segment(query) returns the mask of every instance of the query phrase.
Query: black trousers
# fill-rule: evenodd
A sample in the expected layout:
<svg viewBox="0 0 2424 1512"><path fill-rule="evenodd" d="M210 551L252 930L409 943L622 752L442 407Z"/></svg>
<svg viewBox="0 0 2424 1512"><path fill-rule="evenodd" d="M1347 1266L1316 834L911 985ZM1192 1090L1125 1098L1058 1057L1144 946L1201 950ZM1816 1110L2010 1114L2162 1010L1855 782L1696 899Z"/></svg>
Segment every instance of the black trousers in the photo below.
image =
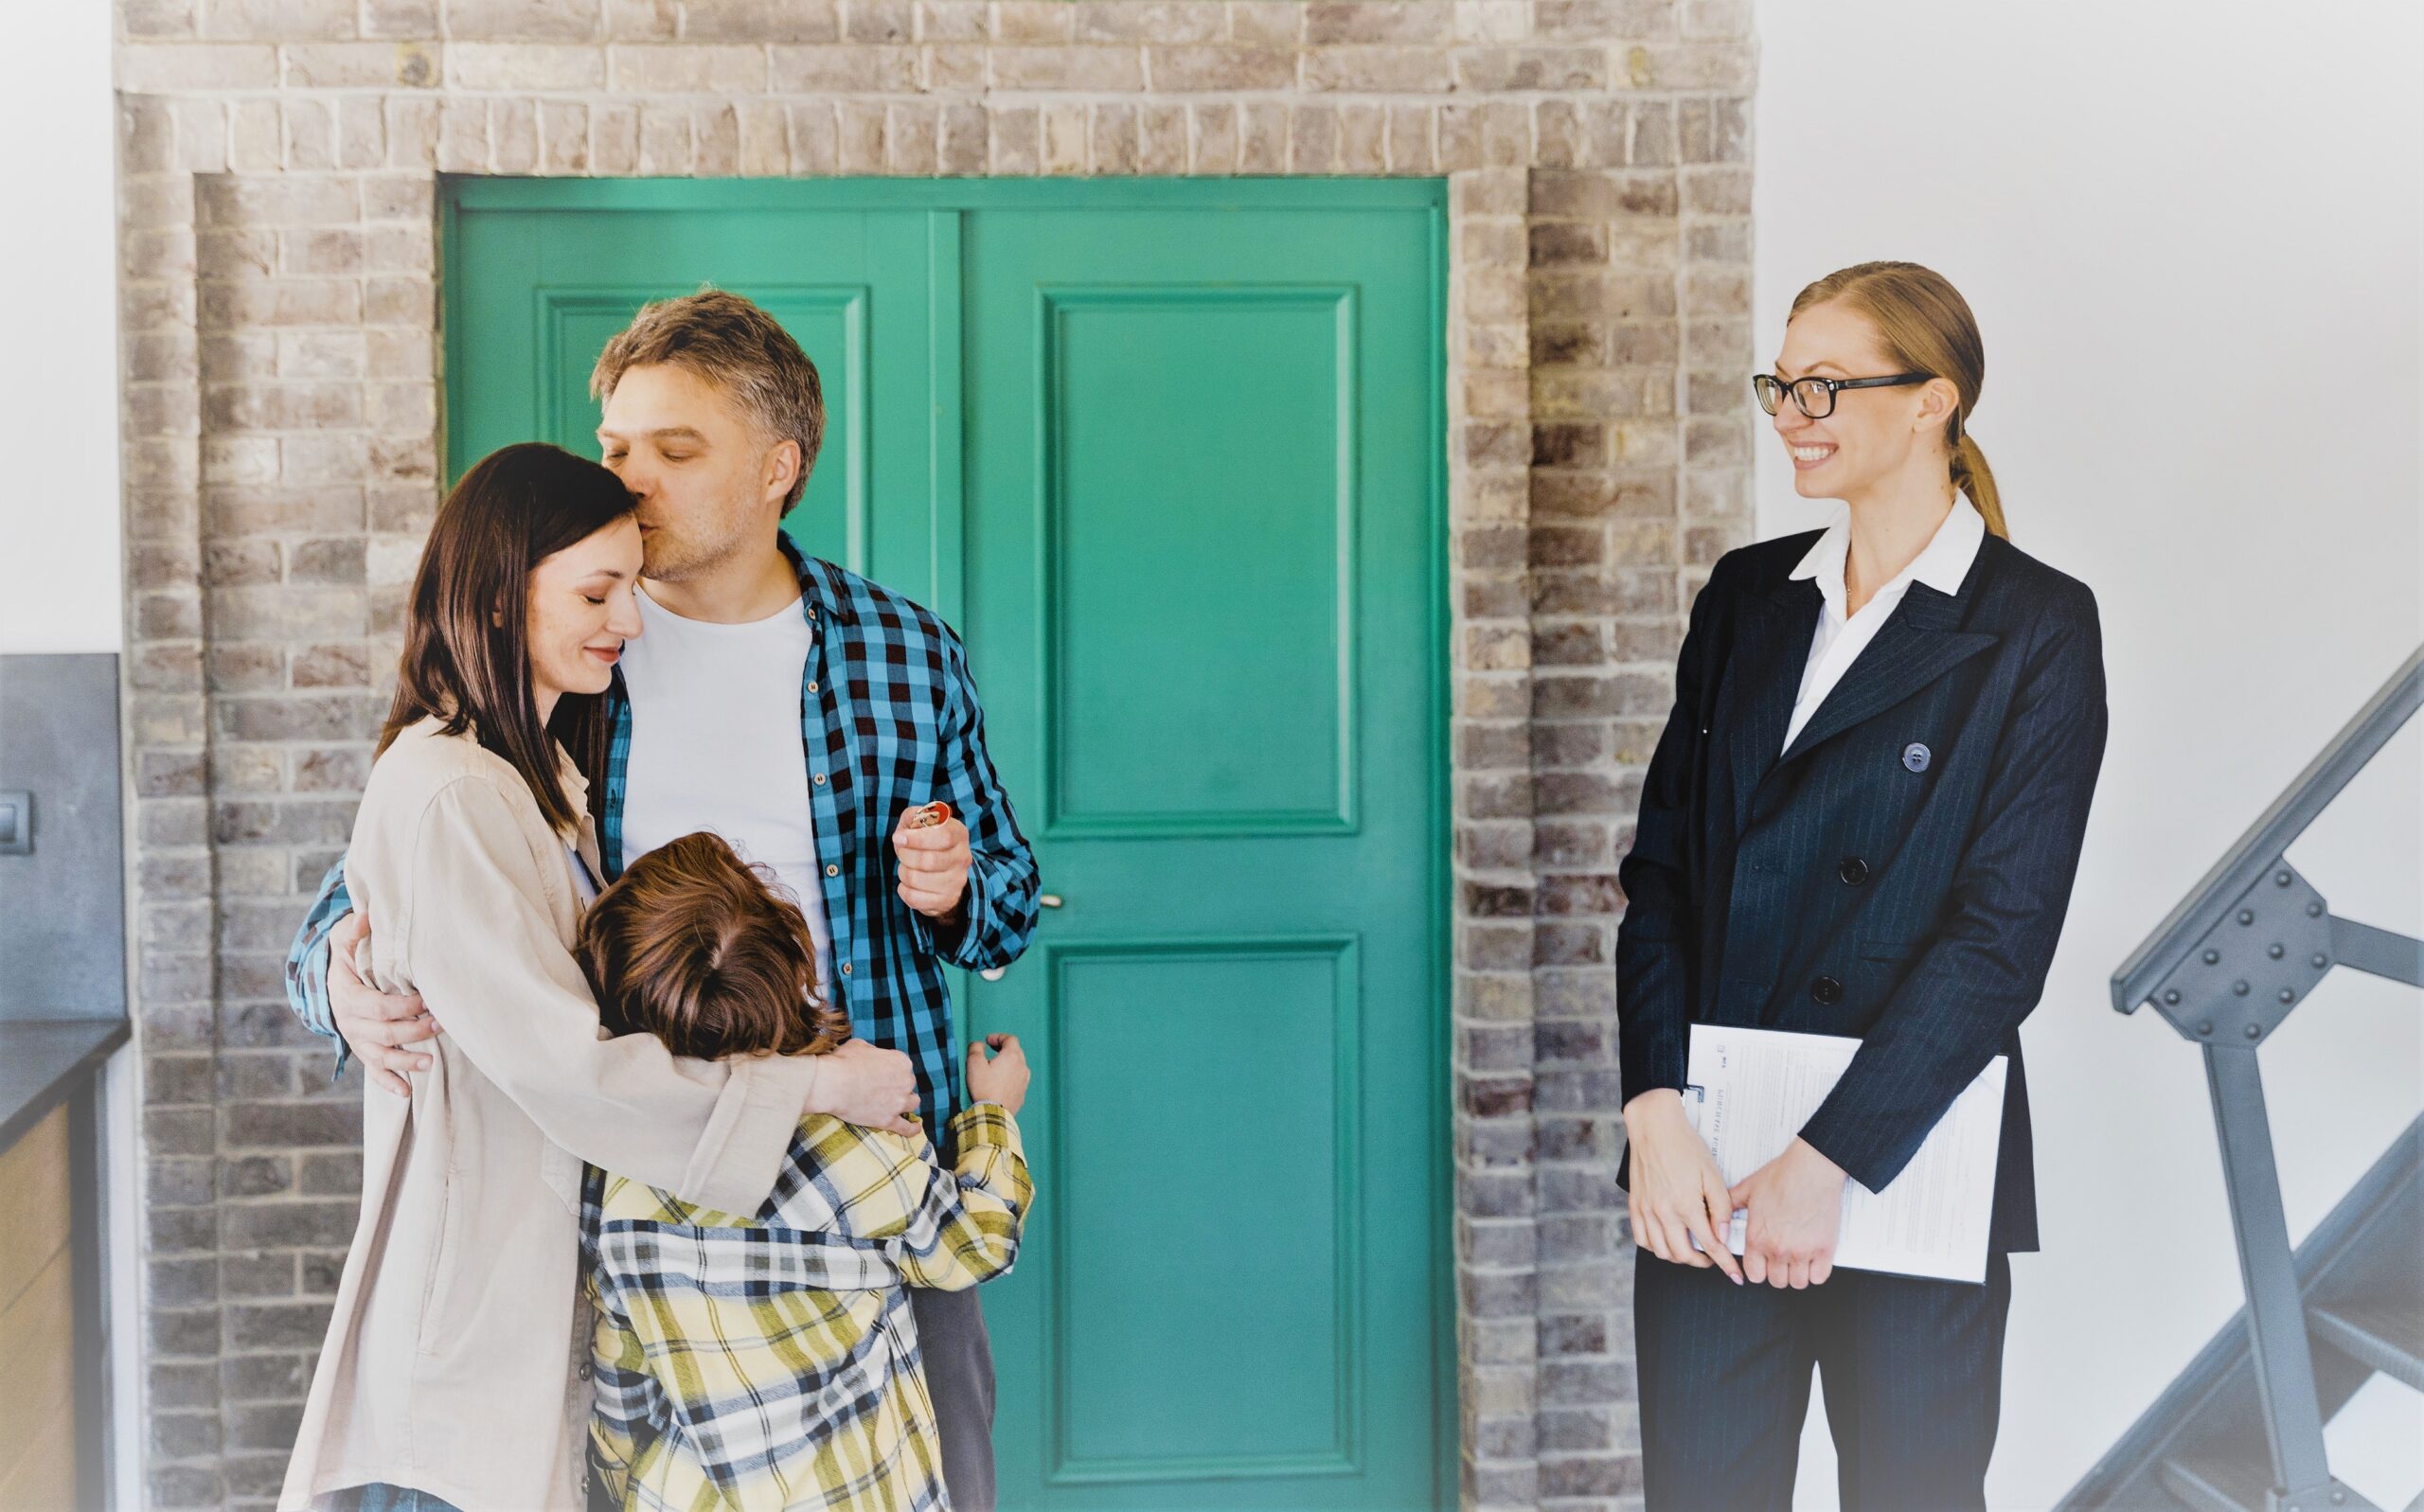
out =
<svg viewBox="0 0 2424 1512"><path fill-rule="evenodd" d="M1845 1512L1955 1512L1985 1508L1984 1481L1997 1432L2005 1330L2011 1297L2007 1257L1992 1254L1982 1286L1839 1270L1824 1285L1798 1291L1747 1284L1738 1289L1719 1272L1674 1265L1636 1250L1634 1301L1646 1502L1650 1512L1789 1512L1814 1365L1838 1456L1840 1499Z"/></svg>
<svg viewBox="0 0 2424 1512"><path fill-rule="evenodd" d="M989 1340L976 1289L950 1291L912 1287L910 1297L918 1333L920 1358L936 1417L944 1482L954 1512L993 1512L997 1497L992 1438L996 1387Z"/></svg>

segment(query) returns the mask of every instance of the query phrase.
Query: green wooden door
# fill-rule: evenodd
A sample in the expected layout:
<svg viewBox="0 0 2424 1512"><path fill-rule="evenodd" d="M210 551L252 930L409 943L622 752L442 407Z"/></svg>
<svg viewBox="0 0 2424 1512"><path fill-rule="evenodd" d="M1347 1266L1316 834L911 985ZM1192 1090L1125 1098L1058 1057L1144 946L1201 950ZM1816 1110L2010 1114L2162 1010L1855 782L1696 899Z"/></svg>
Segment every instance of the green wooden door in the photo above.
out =
<svg viewBox="0 0 2424 1512"><path fill-rule="evenodd" d="M1431 184L602 185L465 183L451 197L451 465L533 433L586 450L595 417L581 390L590 359L637 299L714 283L757 297L785 320L824 372L834 422L795 527L807 544L929 601L963 632L986 703L989 744L1039 857L1048 907L1031 951L996 979L956 982L963 1031L1020 1033L1039 1068L1023 1123L1040 1194L1017 1272L985 1289L1000 1386L996 1443L1005 1509L1414 1509L1453 1499L1447 1261L1439 197Z"/></svg>
<svg viewBox="0 0 2424 1512"><path fill-rule="evenodd" d="M871 207L788 208L748 198L683 204L699 184L465 181L450 185L446 255L448 476L452 479L496 447L538 437L596 457L598 410L587 388L596 355L644 301L695 292L706 283L745 294L777 316L817 365L828 406L828 437L805 495L786 524L806 549L876 578L949 615L957 585L936 572L936 488L933 264L928 215Z"/></svg>

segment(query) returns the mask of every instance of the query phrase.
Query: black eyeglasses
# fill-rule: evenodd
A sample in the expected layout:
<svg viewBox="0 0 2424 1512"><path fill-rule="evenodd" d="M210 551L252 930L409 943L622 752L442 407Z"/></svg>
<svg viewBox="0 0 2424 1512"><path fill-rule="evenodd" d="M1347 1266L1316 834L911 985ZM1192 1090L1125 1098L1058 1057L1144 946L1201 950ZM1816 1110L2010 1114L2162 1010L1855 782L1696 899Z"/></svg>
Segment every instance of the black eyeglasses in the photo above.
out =
<svg viewBox="0 0 2424 1512"><path fill-rule="evenodd" d="M1909 385L1928 382L1934 375L1916 372L1853 380L1839 380L1811 376L1789 382L1765 373L1753 375L1751 382L1761 409L1770 416L1776 415L1785 392L1790 390L1798 408L1810 418L1824 418L1830 415L1835 405L1835 395L1841 390Z"/></svg>

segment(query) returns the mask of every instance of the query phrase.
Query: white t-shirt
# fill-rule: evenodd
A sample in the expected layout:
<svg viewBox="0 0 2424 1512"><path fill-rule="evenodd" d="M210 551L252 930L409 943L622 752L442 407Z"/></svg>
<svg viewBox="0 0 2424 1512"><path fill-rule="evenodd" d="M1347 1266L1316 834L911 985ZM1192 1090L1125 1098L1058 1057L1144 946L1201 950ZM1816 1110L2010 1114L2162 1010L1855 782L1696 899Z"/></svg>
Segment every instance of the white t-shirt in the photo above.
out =
<svg viewBox="0 0 2424 1512"><path fill-rule="evenodd" d="M1875 594L1857 614L1846 615L1845 572L1849 531L1847 512L1821 535L1791 574L1791 578L1814 578L1822 593L1823 606L1781 751L1789 750L1803 728L1893 614L1914 580L1949 595L1957 593L1982 545L1986 531L1983 517L1966 497L1956 496L1951 512L1916 558Z"/></svg>
<svg viewBox="0 0 2424 1512"><path fill-rule="evenodd" d="M632 706L633 732L622 808L623 865L686 833L712 829L730 843L744 860L770 865L802 909L815 941L819 987L832 993L830 936L817 859L801 713L804 676L814 632L797 599L755 623L721 624L686 619L655 603L643 588L636 596L644 633L625 645L621 665Z"/></svg>

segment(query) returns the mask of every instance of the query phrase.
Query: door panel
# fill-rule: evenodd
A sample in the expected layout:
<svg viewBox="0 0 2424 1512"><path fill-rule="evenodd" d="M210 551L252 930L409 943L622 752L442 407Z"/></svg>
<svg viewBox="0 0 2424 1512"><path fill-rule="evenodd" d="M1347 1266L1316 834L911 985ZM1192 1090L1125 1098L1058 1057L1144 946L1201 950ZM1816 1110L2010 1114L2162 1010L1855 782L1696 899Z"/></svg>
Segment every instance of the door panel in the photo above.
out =
<svg viewBox="0 0 2424 1512"><path fill-rule="evenodd" d="M996 1437L1005 1508L1413 1508L1437 1499L1435 1270L1445 1239L1430 1112L1437 1108L1435 758L1435 210L1345 208L1072 205L979 212L966 225L968 633L1001 770L1037 843L1046 890L1059 897L1028 954L975 998L974 1027L1011 1030L1045 1048L1025 1124L1041 1197L1016 1277L986 1293L1002 1388Z"/></svg>
<svg viewBox="0 0 2424 1512"><path fill-rule="evenodd" d="M1359 1130L1336 1113L1353 1102L1359 985L1351 938L1174 941L1056 949L1048 1057L1056 1071L1052 1141L1042 1156L1058 1174L1061 1201L1039 1211L1058 1259L1043 1377L1085 1386L1061 1395L1060 1477L1091 1480L1193 1479L1210 1470L1348 1469L1357 1382L1351 1331ZM1256 1125L1257 1138L1238 1143L1164 1128L1172 1108L1203 1103L1204 1088L1222 1088L1225 1115ZM1283 1243L1241 1242L1235 1213L1206 1196L1243 1189L1264 1194L1257 1220ZM1166 1339L1173 1313L1185 1314L1186 1368L1143 1342ZM1248 1395L1226 1389L1241 1379L1257 1383ZM1213 1002L1228 1012L1189 1011Z"/></svg>
<svg viewBox="0 0 2424 1512"><path fill-rule="evenodd" d="M536 436L595 456L589 367L640 302L716 283L766 304L820 366L829 416L826 447L788 527L802 543L932 605L962 631L985 703L988 742L1054 898L1029 952L994 982L954 973L962 1032L1015 1031L1032 1047L1037 1083L1020 1118L1040 1192L1016 1272L984 1289L999 1382L1001 1506L1065 1512L1416 1509L1453 1500L1446 1179L1443 528L1440 516L1440 200L1435 186L1359 184L453 182L448 188L449 475L496 446Z"/></svg>
<svg viewBox="0 0 2424 1512"><path fill-rule="evenodd" d="M934 299L927 211L699 210L679 205L600 212L493 204L495 186L480 186L450 217L449 329L448 474L453 479L495 447L538 437L595 458L598 409L587 387L597 353L644 303L713 286L745 294L774 313L817 365L828 413L827 435L803 498L785 523L804 549L876 577L939 609L930 499L935 490L932 334Z"/></svg>
<svg viewBox="0 0 2424 1512"><path fill-rule="evenodd" d="M1353 533L1352 290L1242 290L1173 287L1041 291L1044 497L1055 582L1047 629L1051 772L1043 830L1050 837L1237 833L1240 828L1340 831L1352 825L1350 612ZM1184 675L1136 678L1139 667L1184 669Z"/></svg>

